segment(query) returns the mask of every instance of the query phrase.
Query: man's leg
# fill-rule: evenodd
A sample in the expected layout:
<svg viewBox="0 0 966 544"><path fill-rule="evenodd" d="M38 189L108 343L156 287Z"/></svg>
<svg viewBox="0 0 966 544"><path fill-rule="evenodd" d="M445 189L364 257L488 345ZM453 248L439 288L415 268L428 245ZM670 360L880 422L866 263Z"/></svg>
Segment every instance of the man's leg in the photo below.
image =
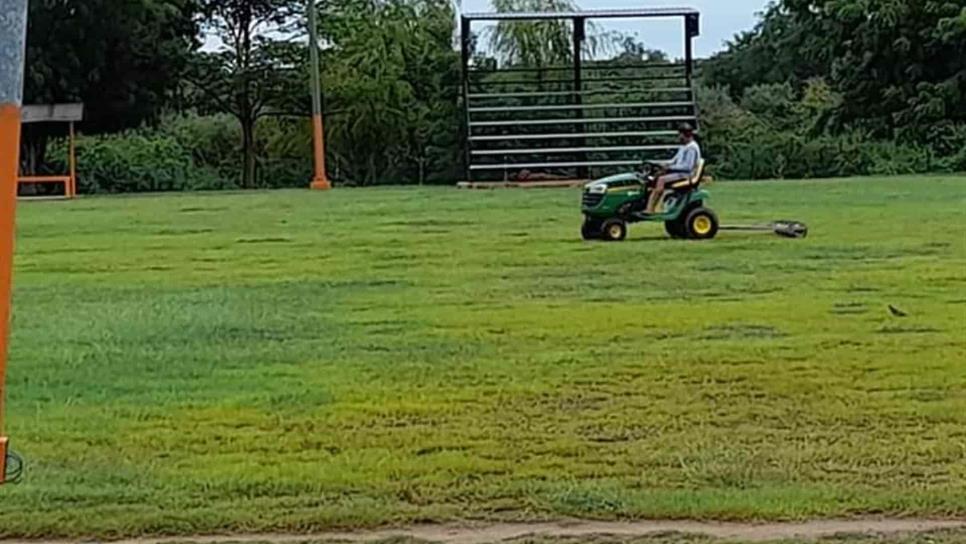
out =
<svg viewBox="0 0 966 544"><path fill-rule="evenodd" d="M651 192L646 210L646 213L650 214L655 213L656 206L659 200L664 193L665 187L665 177L661 175L657 180Z"/></svg>

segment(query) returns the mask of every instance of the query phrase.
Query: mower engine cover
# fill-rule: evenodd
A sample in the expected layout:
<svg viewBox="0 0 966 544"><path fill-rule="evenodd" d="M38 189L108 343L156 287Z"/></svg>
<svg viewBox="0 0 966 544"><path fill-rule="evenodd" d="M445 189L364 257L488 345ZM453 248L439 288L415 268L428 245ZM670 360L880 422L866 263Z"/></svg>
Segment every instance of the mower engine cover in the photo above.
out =
<svg viewBox="0 0 966 544"><path fill-rule="evenodd" d="M617 216L620 209L629 203L642 202L646 196L645 179L634 173L625 173L607 177L591 182L584 186L582 201L582 212L588 216L604 218Z"/></svg>

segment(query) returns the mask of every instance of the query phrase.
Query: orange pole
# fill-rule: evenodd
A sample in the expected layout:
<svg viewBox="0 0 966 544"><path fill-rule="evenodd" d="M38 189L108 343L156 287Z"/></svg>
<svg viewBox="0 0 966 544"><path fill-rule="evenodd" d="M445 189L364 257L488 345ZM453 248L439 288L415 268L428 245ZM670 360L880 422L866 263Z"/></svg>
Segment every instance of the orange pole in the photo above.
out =
<svg viewBox="0 0 966 544"><path fill-rule="evenodd" d="M8 441L4 433L5 397L5 382L8 350L15 216L21 123L21 111L27 7L27 0L0 0L0 20L5 28L0 35L0 484L5 480Z"/></svg>
<svg viewBox="0 0 966 544"><path fill-rule="evenodd" d="M15 213L21 120L19 106L3 103L0 107L0 484L4 481L6 469L7 441L4 431L5 399L6 393L5 382L7 362L10 310Z"/></svg>
<svg viewBox="0 0 966 544"><path fill-rule="evenodd" d="M69 122L69 179L70 177L69 186L66 188L67 198L71 199L76 196L76 157L75 134L75 129L74 122Z"/></svg>
<svg viewBox="0 0 966 544"><path fill-rule="evenodd" d="M331 189L331 184L327 177L325 161L324 136L323 120L321 113L313 114L313 141L314 171L313 180L310 187L315 190L326 190Z"/></svg>
<svg viewBox="0 0 966 544"><path fill-rule="evenodd" d="M312 102L313 112L313 140L314 174L310 188L316 190L326 190L331 189L331 184L327 177L325 161L324 133L322 112L320 70L316 0L307 0L310 57Z"/></svg>

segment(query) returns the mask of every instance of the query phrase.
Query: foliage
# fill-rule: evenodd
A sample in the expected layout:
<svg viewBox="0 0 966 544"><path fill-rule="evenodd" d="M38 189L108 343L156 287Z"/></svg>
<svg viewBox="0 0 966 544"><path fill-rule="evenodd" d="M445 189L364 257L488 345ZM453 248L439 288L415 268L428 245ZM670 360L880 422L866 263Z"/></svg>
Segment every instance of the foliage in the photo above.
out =
<svg viewBox="0 0 966 544"><path fill-rule="evenodd" d="M324 59L323 81L327 94L327 125L329 148L341 177L363 184L382 182L452 180L458 163L458 126L457 83L459 79L459 58L452 48L453 14L448 0L347 0L329 3L326 14L328 40L332 43Z"/></svg>
<svg viewBox="0 0 966 544"><path fill-rule="evenodd" d="M236 188L241 168L239 161L239 125L233 117L223 114L214 116L174 115L164 117L157 128L96 137L83 136L78 140L80 191L89 193ZM304 119L269 117L261 120L257 127L254 148L259 156L257 186L266 188L303 187L311 176L311 135L309 123ZM49 171L66 171L66 143L58 140L52 148ZM155 158L146 156L164 149L167 156Z"/></svg>
<svg viewBox="0 0 966 544"><path fill-rule="evenodd" d="M790 15L782 2L772 2L764 12L761 19L754 29L736 35L725 51L708 60L701 63L702 73L707 84L727 88L737 97L742 96L746 88L762 84L781 84L789 82L801 82L828 74L830 70L829 63L813 51L815 42L821 37L812 36Z"/></svg>
<svg viewBox="0 0 966 544"><path fill-rule="evenodd" d="M835 110L841 122L880 138L920 143L938 124L966 124L966 7L962 3L942 0L783 0L772 5L754 31L737 36L727 51L704 65L708 84L726 86L740 97L748 87L764 84L781 84L799 88L812 77L824 77L842 98Z"/></svg>
<svg viewBox="0 0 966 544"><path fill-rule="evenodd" d="M180 146L191 153L194 163L217 172L219 178L228 182L240 180L242 168L239 158L240 153L241 129L236 119L228 114L201 116L187 114L165 115L158 127L158 132L177 141Z"/></svg>
<svg viewBox="0 0 966 544"><path fill-rule="evenodd" d="M219 38L222 45L218 52L197 54L187 80L191 83L197 103L202 111L232 114L238 121L241 129L241 185L246 188L255 186L257 158L255 138L255 127L259 119L271 111L272 107L285 102L284 96L304 95L305 68L304 47L288 40L277 39L271 36L290 30L296 11L303 3L298 0L201 0L201 7L206 29Z"/></svg>
<svg viewBox="0 0 966 544"><path fill-rule="evenodd" d="M799 128L807 134L822 134L839 132L841 128L836 115L843 102L842 94L833 89L824 78L813 78L806 81L798 106Z"/></svg>
<svg viewBox="0 0 966 544"><path fill-rule="evenodd" d="M155 120L164 106L178 107L177 87L192 49L197 43L194 3L189 0L31 0L29 4L27 56L24 102L28 104L45 104L63 102L83 102L86 107L83 129L89 133L110 132L138 126ZM64 134L62 126L32 124L25 127L23 138L23 168L27 173L43 167L47 138Z"/></svg>
<svg viewBox="0 0 966 544"><path fill-rule="evenodd" d="M863 2L840 0L828 3L816 12L812 5L792 6L793 12L806 23L808 30L821 34L829 57L833 59L831 72L834 81L845 97L841 110L844 119L867 127L878 135L892 138L897 128L909 127L909 133L898 135L908 141L917 139L925 127L941 121L966 122L966 30L966 5L945 0L880 0L866 7Z"/></svg>
<svg viewBox="0 0 966 544"><path fill-rule="evenodd" d="M767 8L757 28L737 36L725 52L700 64L701 140L718 177L756 178L966 170L966 8L953 2L906 0L781 0ZM145 125L140 134L173 139L191 154L191 160L226 186L273 187L304 185L311 162L307 55L300 27L306 4L301 0L90 0L32 1L27 92L28 101L85 100L89 118L80 128L87 135ZM451 0L321 0L322 68L329 174L347 185L453 182L460 174L464 117L459 108L459 59L452 42L455 15ZM473 52L476 68L504 65L547 66L570 62L572 42L569 22L503 23L487 36L490 50ZM584 75L597 79L629 64L667 63L668 57L629 36L602 33L589 27ZM46 139L61 127L30 126L25 132L25 171L42 168ZM551 92L566 88L544 82L542 73L481 74L487 83L509 78L530 81L530 85L500 83L505 92L525 91L540 83ZM497 10L569 10L577 6L569 0L497 0ZM651 97L629 85L619 90L623 98L645 101ZM652 139L601 141L604 145L648 145ZM614 97L600 94L587 97L585 104ZM564 105L569 97L548 98L549 105ZM509 104L530 104L526 99L509 99ZM181 186L174 178L160 185Z"/></svg>
<svg viewBox="0 0 966 544"><path fill-rule="evenodd" d="M147 120L155 119L164 105L177 104L173 95L192 49L197 43L197 27L194 21L194 3L187 0L33 0L29 4L27 58L24 101L28 104L80 101L86 104L84 129L89 132L111 131L135 127Z"/></svg>
<svg viewBox="0 0 966 544"><path fill-rule="evenodd" d="M797 98L794 89L787 83L781 84L762 84L746 88L741 99L741 106L753 114L767 120L774 128L784 130L792 129L798 126Z"/></svg>
<svg viewBox="0 0 966 544"><path fill-rule="evenodd" d="M624 34L617 32L613 32L606 35L601 36L611 43L615 51L615 56L609 61L613 63L633 65L640 64L666 64L671 62L667 52L649 47L635 36Z"/></svg>
<svg viewBox="0 0 966 544"><path fill-rule="evenodd" d="M85 193L116 193L178 191L229 188L221 180L215 170L201 167L194 159L191 152L171 136L151 131L137 131L115 134L83 137L77 141L78 175L79 191ZM53 166L61 171L67 171L66 143L60 140L52 147L50 160Z"/></svg>
<svg viewBox="0 0 966 544"><path fill-rule="evenodd" d="M937 150L937 154L945 160L947 171L966 172L966 124L954 125L950 123L940 123L933 127L933 132L925 136L931 148Z"/></svg>
<svg viewBox="0 0 966 544"><path fill-rule="evenodd" d="M512 66L545 67L567 65L573 60L573 25L566 20L544 20L540 21L501 21L487 31L490 50L503 65ZM617 33L604 35L592 22L585 22L584 54L591 56L611 51L615 46L632 55L644 55L651 52L630 38ZM496 12L557 12L578 11L577 3L571 0L493 0L492 5Z"/></svg>
<svg viewBox="0 0 966 544"><path fill-rule="evenodd" d="M949 161L939 160L928 146L874 140L869 134L854 131L831 135L816 131L815 127L837 103L837 97L827 94L827 87L819 80L813 80L802 98L794 98L786 85L761 85L748 88L742 103L755 110L757 114L734 103L727 91L721 88L699 88L698 93L702 120L701 143L716 177L728 179L820 178L866 175L883 175L912 174L956 169Z"/></svg>
<svg viewBox="0 0 966 544"><path fill-rule="evenodd" d="M311 155L312 145L312 131L310 119L305 118L266 117L260 121L256 130L256 143L259 158L258 167L258 186L272 188L288 187L306 187L312 177L313 159Z"/></svg>
<svg viewBox="0 0 966 544"><path fill-rule="evenodd" d="M499 21L489 36L491 49L498 55L505 64L539 67L553 66L568 63L573 56L572 29L567 21L559 20L544 21ZM493 0L493 7L498 12L575 11L576 6L572 0Z"/></svg>
<svg viewBox="0 0 966 544"><path fill-rule="evenodd" d="M929 149L890 142L877 142L849 135L808 139L796 135L779 133L748 141L735 142L727 146L722 154L724 158L714 169L715 173L726 179L766 179L785 178L800 179L841 177L859 175L892 175L926 173L938 170L939 166Z"/></svg>
<svg viewBox="0 0 966 544"><path fill-rule="evenodd" d="M672 518L752 520L849 517L858 513L962 519L966 512L962 435L966 422L963 322L966 184L962 178L912 178L712 185L712 206L731 224L795 217L812 224L814 237L795 243L772 236L728 232L709 245L667 241L659 224L635 225L627 244L582 244L577 194L572 190L464 192L447 189L348 189L317 196L306 191L101 198L24 206L18 210L17 292L8 384L9 434L29 462L26 482L0 490L0 537L91 539L182 535L295 532L465 519ZM893 319L888 303L911 315Z"/></svg>

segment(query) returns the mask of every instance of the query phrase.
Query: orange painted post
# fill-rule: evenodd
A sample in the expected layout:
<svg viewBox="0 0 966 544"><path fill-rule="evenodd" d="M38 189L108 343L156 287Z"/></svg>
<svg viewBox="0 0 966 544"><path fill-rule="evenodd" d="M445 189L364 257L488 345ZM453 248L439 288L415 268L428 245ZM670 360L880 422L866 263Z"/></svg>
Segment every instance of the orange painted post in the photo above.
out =
<svg viewBox="0 0 966 544"><path fill-rule="evenodd" d="M5 383L8 349L15 217L21 123L21 111L27 7L27 0L0 0L0 28L4 29L0 36L0 484L5 480L8 441L4 431L5 401L6 391Z"/></svg>
<svg viewBox="0 0 966 544"><path fill-rule="evenodd" d="M67 198L71 199L76 197L77 191L76 157L76 139L75 126L74 122L69 122L69 175L70 179L69 186L67 189Z"/></svg>
<svg viewBox="0 0 966 544"><path fill-rule="evenodd" d="M331 189L331 184L327 177L326 171L325 160L324 135L323 122L321 114L313 114L313 141L314 173L311 188L315 190L327 190Z"/></svg>
<svg viewBox="0 0 966 544"><path fill-rule="evenodd" d="M315 0L308 0L308 10L309 44L310 48L313 116L313 140L314 174L310 188L316 190L331 190L331 184L327 177L325 159L324 133L321 98L320 69L317 18L317 8Z"/></svg>

